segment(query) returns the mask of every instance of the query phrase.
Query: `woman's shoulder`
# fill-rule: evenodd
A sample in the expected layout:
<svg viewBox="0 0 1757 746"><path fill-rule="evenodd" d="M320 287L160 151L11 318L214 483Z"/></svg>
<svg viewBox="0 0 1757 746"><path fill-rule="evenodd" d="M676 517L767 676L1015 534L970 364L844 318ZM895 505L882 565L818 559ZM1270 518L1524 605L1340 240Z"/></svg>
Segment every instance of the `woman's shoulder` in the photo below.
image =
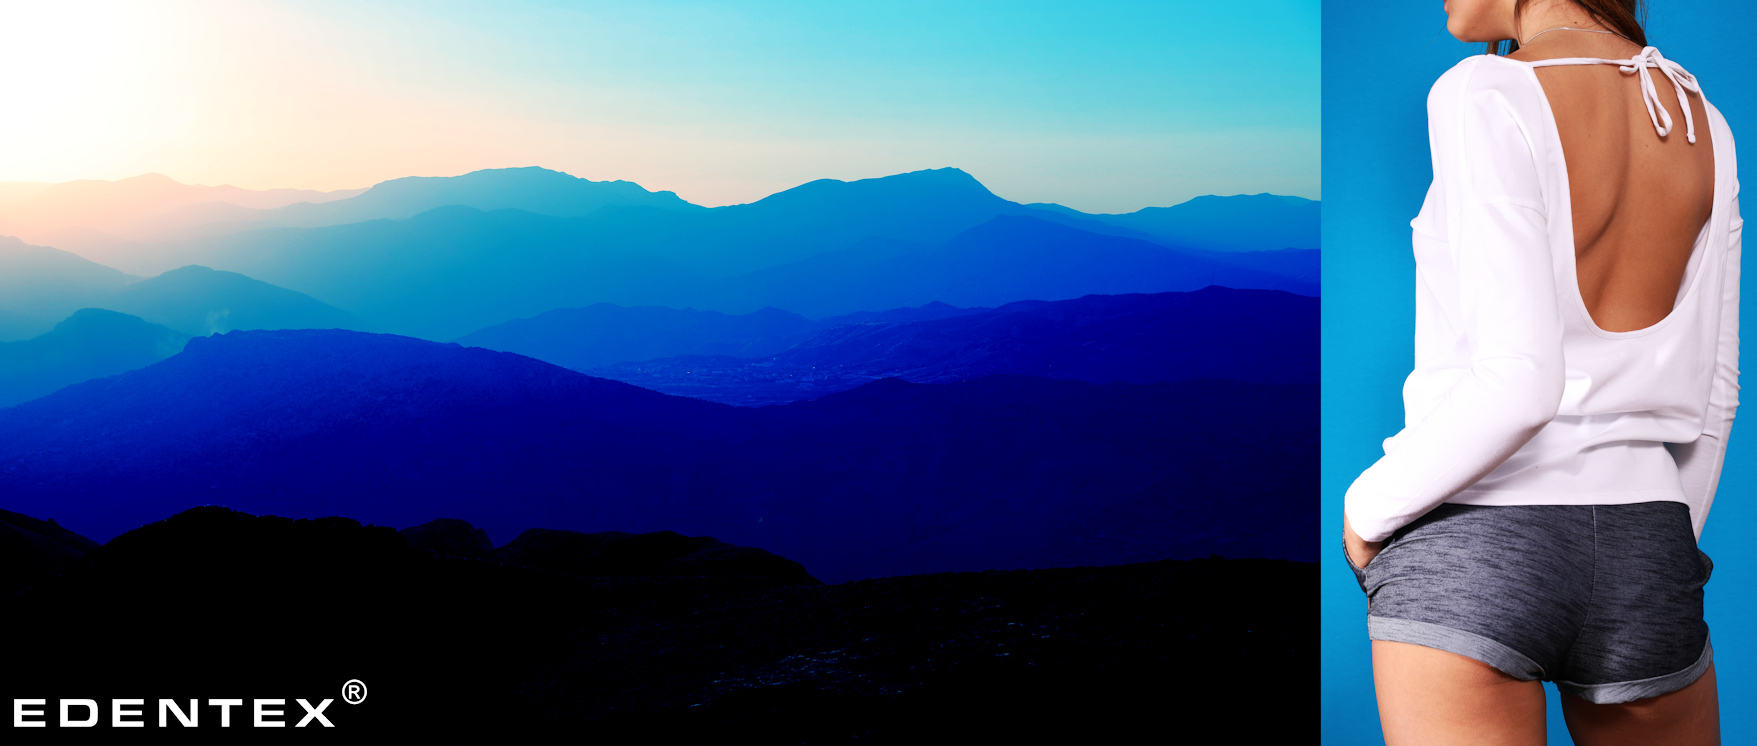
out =
<svg viewBox="0 0 1757 746"><path fill-rule="evenodd" d="M1465 58L1441 75L1430 89L1427 101L1430 123L1455 119L1463 115L1486 112L1497 116L1510 115L1516 119L1535 122L1542 115L1546 103L1541 85L1527 63L1501 56L1482 54Z"/></svg>

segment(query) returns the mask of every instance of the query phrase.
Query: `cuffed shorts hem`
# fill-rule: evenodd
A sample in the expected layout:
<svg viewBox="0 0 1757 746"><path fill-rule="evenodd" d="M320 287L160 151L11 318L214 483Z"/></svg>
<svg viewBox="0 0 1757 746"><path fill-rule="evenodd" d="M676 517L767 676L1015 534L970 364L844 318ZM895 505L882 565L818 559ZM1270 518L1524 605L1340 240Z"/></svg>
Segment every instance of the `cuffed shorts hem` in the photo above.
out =
<svg viewBox="0 0 1757 746"><path fill-rule="evenodd" d="M1697 661L1685 669L1672 673L1634 681L1600 684L1580 684L1562 681L1555 682L1560 691L1572 694L1595 704L1611 704L1624 703L1669 693L1686 687L1698 680L1711 665L1713 656L1711 643L1705 640L1703 651Z"/></svg>
<svg viewBox="0 0 1757 746"><path fill-rule="evenodd" d="M1527 656L1502 643L1476 634L1426 622L1368 615L1368 639L1415 644L1450 652L1480 661L1514 678L1522 680L1542 680L1546 678L1542 667Z"/></svg>
<svg viewBox="0 0 1757 746"><path fill-rule="evenodd" d="M1477 660L1519 680L1547 680L1542 667L1525 655L1499 642L1476 634L1426 622L1368 615L1368 639L1413 644L1441 650ZM1595 704L1618 704L1666 694L1683 688L1695 682L1708 670L1713 658L1711 642L1705 640L1703 652L1694 663L1680 671L1639 680L1598 684L1582 684L1564 681L1555 681L1559 691L1573 695Z"/></svg>

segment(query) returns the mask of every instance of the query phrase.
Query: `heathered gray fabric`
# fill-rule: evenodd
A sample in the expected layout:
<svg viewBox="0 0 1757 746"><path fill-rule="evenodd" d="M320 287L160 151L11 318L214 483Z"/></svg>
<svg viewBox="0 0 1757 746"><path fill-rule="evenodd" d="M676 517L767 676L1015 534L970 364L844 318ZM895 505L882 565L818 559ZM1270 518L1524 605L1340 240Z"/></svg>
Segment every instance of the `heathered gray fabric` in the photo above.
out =
<svg viewBox="0 0 1757 746"><path fill-rule="evenodd" d="M1517 678L1555 681L1560 689L1597 703L1625 702L1673 691L1697 680L1713 658L1703 614L1703 590L1713 563L1697 549L1687 505L1670 501L1614 505L1479 506L1444 504L1397 532L1364 570L1349 563L1369 600L1369 638L1425 645L1481 660Z"/></svg>
<svg viewBox="0 0 1757 746"><path fill-rule="evenodd" d="M1545 680L1543 668L1520 652L1489 638L1432 623L1409 620L1368 616L1369 639L1409 642L1454 652L1485 662L1519 680Z"/></svg>

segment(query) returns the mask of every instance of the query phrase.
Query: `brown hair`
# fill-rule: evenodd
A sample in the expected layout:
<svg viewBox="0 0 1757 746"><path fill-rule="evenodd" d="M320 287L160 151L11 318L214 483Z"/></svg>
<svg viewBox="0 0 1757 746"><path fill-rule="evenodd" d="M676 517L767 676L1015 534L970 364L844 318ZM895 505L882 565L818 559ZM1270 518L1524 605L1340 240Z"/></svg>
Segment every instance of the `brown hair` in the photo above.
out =
<svg viewBox="0 0 1757 746"><path fill-rule="evenodd" d="M1644 28L1647 8L1645 0L1569 0L1585 11L1596 21L1641 46L1648 46ZM1507 39L1488 43L1487 53L1505 56L1519 49L1519 39ZM1519 17L1530 0L1515 0L1515 19Z"/></svg>

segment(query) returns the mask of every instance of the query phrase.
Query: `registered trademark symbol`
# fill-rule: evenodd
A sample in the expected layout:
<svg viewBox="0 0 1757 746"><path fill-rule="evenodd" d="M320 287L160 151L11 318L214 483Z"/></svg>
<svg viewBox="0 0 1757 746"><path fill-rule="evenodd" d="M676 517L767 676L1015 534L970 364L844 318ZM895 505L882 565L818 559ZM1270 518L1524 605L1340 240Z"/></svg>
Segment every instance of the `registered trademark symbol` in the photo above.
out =
<svg viewBox="0 0 1757 746"><path fill-rule="evenodd" d="M367 698L367 687L361 680L355 679L351 679L344 684L343 691L343 697L344 701L351 705L356 705L361 703Z"/></svg>

